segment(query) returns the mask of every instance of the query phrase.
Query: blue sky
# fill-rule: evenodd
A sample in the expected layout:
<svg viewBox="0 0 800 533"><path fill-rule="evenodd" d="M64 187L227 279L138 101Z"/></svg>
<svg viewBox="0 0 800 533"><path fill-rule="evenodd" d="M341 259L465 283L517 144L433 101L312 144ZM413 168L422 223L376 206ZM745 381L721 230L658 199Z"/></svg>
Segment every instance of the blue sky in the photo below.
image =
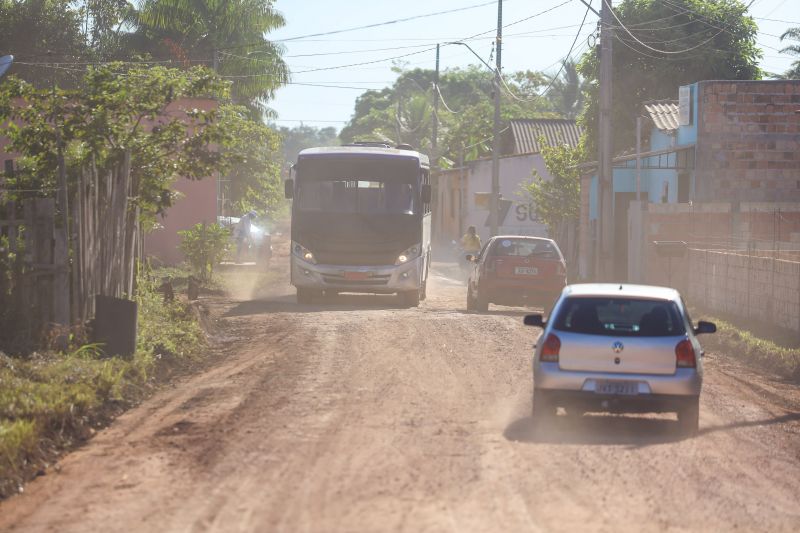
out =
<svg viewBox="0 0 800 533"><path fill-rule="evenodd" d="M286 17L287 25L269 36L273 40L292 39L284 42L294 84L281 89L270 104L279 114L278 125L293 126L303 123L320 127L331 126L340 129L351 116L356 98L365 89L378 89L391 84L397 76L392 70L393 61L379 61L406 54L413 54L396 60L397 64L413 68L435 68L435 43L462 39L483 32L489 32L468 42L487 61L491 52L497 13L496 3L485 0L406 0L402 1L322 0L276 0L276 7ZM579 38L572 55L577 58L587 47L587 37L595 31L597 18L591 11L584 26L580 27L586 8L579 0L504 0L504 26L552 8L547 13L516 23L504 30L503 67L506 72L529 69L555 73L577 34ZM800 26L800 0L754 0L749 11L756 19L760 32L758 40L765 53L760 66L768 71L781 72L788 68L794 58L776 51L782 47L778 37L789 26ZM299 39L292 38L471 6L489 4L481 7L374 28ZM464 46L446 46L441 49L441 68L462 67L479 62ZM300 85L304 83L352 87L338 88ZM373 61L381 62L344 67L342 66ZM599 8L600 0L593 0L594 7Z"/></svg>

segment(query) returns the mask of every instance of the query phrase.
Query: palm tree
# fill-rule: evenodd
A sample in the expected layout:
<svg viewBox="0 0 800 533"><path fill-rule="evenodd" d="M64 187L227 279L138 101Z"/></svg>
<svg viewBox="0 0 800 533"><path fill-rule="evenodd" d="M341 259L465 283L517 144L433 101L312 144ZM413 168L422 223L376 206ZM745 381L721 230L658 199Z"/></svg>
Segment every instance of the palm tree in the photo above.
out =
<svg viewBox="0 0 800 533"><path fill-rule="evenodd" d="M173 60L187 65L202 63L214 68L221 75L233 80L232 93L235 100L261 112L266 111L265 101L273 98L276 90L289 81L289 69L282 57L284 47L266 38L266 34L286 24L283 16L273 8L273 0L141 0L133 22L136 32L131 36L131 45L157 59Z"/></svg>
<svg viewBox="0 0 800 533"><path fill-rule="evenodd" d="M798 44L792 44L780 50L781 53L790 53L797 56L800 56L800 27L796 27L789 29L782 34L780 38L782 42L786 39L790 39L796 42ZM799 60L794 61L790 69L783 73L780 77L784 79L800 79L800 58Z"/></svg>
<svg viewBox="0 0 800 533"><path fill-rule="evenodd" d="M552 86L548 93L548 98L555 111L567 118L574 119L580 114L584 106L585 94L585 82L578 72L576 63L571 59L566 61L560 75L556 79L551 82Z"/></svg>

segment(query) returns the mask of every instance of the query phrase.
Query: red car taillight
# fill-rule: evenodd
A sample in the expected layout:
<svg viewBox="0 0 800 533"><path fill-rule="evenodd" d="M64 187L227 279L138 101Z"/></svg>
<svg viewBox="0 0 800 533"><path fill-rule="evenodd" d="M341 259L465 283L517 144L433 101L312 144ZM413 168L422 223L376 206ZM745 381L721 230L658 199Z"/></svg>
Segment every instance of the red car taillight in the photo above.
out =
<svg viewBox="0 0 800 533"><path fill-rule="evenodd" d="M692 344L687 338L678 343L675 348L676 360L676 366L680 368L696 368L696 359L694 349Z"/></svg>
<svg viewBox="0 0 800 533"><path fill-rule="evenodd" d="M560 339L555 335L550 333L544 342L540 355L540 362L559 362L559 355L561 344Z"/></svg>

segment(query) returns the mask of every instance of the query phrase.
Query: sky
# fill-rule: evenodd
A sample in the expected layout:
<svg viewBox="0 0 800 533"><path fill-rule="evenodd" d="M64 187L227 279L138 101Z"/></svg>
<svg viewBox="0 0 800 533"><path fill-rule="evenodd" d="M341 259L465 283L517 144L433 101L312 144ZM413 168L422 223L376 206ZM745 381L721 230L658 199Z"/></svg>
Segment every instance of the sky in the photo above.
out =
<svg viewBox="0 0 800 533"><path fill-rule="evenodd" d="M277 124L292 127L302 124L341 129L352 115L356 98L367 89L379 89L392 84L398 75L391 68L396 65L411 68L435 68L435 43L442 43L439 68L443 69L479 64L479 60L464 46L443 44L481 34L466 42L488 63L491 55L497 18L497 2L485 0L412 0L395 1L379 0L276 0L276 7L285 17L287 25L267 37L285 45L285 58L292 72L292 84L280 89L270 105L278 114ZM503 16L504 32L502 56L503 71L534 70L555 74L575 41L571 56L577 59L589 46L588 41L597 28L597 16L590 11L581 27L586 8L579 0L503 0ZM778 52L787 44L778 38L788 27L800 26L800 0L753 0L749 10L759 27L758 42L764 53L760 66L768 72L784 72L796 57ZM375 27L321 36L307 36L451 10L458 11ZM599 10L600 0L592 0L593 7Z"/></svg>

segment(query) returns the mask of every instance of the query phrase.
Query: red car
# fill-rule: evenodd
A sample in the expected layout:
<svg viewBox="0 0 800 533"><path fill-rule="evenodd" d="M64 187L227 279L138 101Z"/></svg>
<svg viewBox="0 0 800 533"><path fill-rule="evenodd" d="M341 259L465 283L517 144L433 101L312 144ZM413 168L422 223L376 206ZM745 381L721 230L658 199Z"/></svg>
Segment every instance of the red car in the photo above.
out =
<svg viewBox="0 0 800 533"><path fill-rule="evenodd" d="M470 258L474 264L468 281L467 310L487 311L490 303L511 306L539 307L549 309L567 283L567 273L565 260L555 241L545 238L522 236L496 236L489 240L478 255Z"/></svg>

